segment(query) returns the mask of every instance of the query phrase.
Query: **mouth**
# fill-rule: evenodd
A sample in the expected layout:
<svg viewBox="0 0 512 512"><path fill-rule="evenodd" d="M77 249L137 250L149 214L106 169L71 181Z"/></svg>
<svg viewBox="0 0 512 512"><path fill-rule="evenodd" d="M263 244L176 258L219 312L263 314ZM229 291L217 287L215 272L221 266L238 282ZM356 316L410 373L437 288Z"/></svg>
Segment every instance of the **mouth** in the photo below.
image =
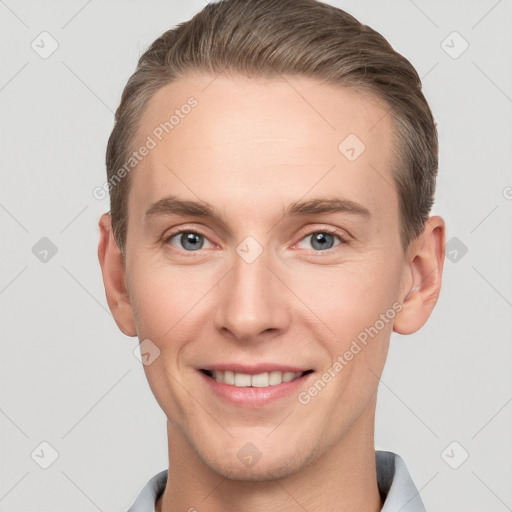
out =
<svg viewBox="0 0 512 512"><path fill-rule="evenodd" d="M271 371L254 374L249 374L227 370L223 371L217 370L200 369L202 373L219 383L235 387L244 388L250 387L259 388L266 388L276 386L296 380L313 372L312 368L302 372L280 371Z"/></svg>

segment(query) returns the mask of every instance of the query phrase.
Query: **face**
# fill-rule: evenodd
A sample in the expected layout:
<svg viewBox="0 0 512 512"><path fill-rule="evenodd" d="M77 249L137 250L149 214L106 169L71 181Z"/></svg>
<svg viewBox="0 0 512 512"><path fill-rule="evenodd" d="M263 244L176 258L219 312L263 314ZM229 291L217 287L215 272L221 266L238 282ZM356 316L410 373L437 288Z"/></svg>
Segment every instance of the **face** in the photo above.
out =
<svg viewBox="0 0 512 512"><path fill-rule="evenodd" d="M309 78L247 79L196 75L165 86L152 99L144 115L135 146L155 143L133 172L128 203L128 223L124 277L129 321L119 313L117 322L132 326L141 341L147 340L157 357L144 367L151 389L168 419L177 452L193 457L210 470L235 479L268 479L291 474L371 430L377 389L395 320L414 274L400 243L398 199L392 175L393 148L391 119L375 99L350 90L323 84ZM165 131L161 127L178 108L179 121ZM192 108L183 108L192 96L196 102Z"/></svg>

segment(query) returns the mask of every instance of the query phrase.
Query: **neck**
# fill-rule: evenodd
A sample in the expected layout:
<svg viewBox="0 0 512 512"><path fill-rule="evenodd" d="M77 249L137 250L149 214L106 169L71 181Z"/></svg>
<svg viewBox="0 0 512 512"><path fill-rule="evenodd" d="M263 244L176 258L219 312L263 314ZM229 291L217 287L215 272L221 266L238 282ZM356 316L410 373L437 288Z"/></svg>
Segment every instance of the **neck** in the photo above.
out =
<svg viewBox="0 0 512 512"><path fill-rule="evenodd" d="M374 442L374 412L370 407L357 421L348 433L335 445L325 451L295 473L276 480L258 481L233 480L225 477L214 471L201 460L181 433L168 420L169 464L167 486L157 505L156 512L198 511L219 512L234 510L241 512L263 511L268 512L300 512L318 510L330 510L338 512L380 512L382 505L377 483Z"/></svg>

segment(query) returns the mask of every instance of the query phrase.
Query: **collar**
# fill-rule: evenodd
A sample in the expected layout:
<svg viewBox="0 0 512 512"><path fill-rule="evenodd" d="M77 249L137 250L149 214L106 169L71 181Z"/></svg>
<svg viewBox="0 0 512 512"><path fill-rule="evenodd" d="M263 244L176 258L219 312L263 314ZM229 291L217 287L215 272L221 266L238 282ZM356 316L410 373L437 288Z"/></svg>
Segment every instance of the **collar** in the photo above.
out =
<svg viewBox="0 0 512 512"><path fill-rule="evenodd" d="M382 512L426 512L423 503L404 462L400 456L394 453L386 451L375 451L378 486L383 503ZM128 512L155 512L155 503L165 489L169 470L164 470L151 478L144 487Z"/></svg>

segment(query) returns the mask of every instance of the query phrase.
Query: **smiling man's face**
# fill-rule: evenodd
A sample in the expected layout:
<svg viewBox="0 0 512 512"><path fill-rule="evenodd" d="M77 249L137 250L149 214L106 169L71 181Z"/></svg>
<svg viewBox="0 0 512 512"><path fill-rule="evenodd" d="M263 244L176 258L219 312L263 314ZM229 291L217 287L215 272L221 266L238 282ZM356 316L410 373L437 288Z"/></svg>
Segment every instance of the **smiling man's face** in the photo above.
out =
<svg viewBox="0 0 512 512"><path fill-rule="evenodd" d="M392 174L394 151L392 119L378 102L356 92L304 78L246 79L195 75L166 86L153 96L144 114L134 147L142 146L149 135L192 95L199 103L148 154L133 172L128 204L128 221L125 268L113 243L109 244L111 285L106 282L107 295L117 323L126 334L149 340L161 351L154 361L144 368L153 393L168 419L169 445L176 460L236 479L263 480L293 474L315 461L336 463L363 444L373 450L373 425L377 384L384 366L390 336L404 297L414 284L415 268L401 246L398 198ZM427 318L418 314L417 325L409 318L406 330L418 329ZM365 331L368 342L357 351L352 343ZM109 237L108 216L104 216L104 248Z"/></svg>

